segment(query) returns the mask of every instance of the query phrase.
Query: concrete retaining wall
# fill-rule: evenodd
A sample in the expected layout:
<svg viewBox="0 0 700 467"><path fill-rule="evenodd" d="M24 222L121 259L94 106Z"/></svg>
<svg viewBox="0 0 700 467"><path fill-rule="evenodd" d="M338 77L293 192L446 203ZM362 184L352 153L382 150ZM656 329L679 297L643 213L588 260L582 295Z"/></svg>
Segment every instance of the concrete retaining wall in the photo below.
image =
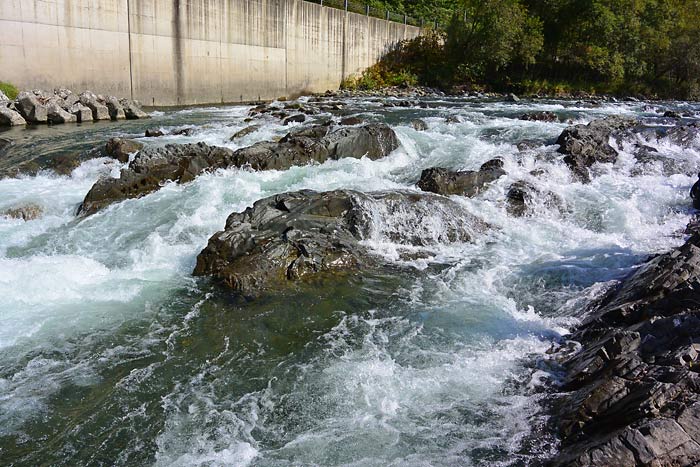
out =
<svg viewBox="0 0 700 467"><path fill-rule="evenodd" d="M146 105L164 106L248 101L336 89L344 78L370 66L397 41L418 36L419 28L386 21L298 0L0 0L0 81L8 81L23 89L65 87L78 91L89 89L95 92L136 98Z"/></svg>

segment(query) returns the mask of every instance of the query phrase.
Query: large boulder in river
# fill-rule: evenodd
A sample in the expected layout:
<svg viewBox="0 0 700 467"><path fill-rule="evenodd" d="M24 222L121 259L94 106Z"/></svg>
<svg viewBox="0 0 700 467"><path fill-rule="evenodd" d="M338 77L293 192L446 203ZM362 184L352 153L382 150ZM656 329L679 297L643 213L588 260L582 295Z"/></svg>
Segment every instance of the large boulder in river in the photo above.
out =
<svg viewBox="0 0 700 467"><path fill-rule="evenodd" d="M139 152L129 166L121 171L120 178L105 177L98 180L89 191L79 209L78 214L87 215L92 214L112 203L131 198L137 198L158 190L167 181L182 183L190 181L205 170L227 167L233 164L233 151L223 148L209 146L203 143L198 144L168 145L163 148L148 148Z"/></svg>
<svg viewBox="0 0 700 467"><path fill-rule="evenodd" d="M563 393L554 421L562 439L561 450L551 464L558 466L630 465L686 466L700 464L700 235L694 233L684 245L649 261L596 302L581 327L568 338L570 342L578 342L581 347L566 345L553 354L565 372L561 389Z"/></svg>
<svg viewBox="0 0 700 467"><path fill-rule="evenodd" d="M354 127L343 127L332 131L328 125L317 125L295 129L278 142L260 142L253 145L236 151L236 166L248 166L255 170L283 170L293 166L315 162L322 163L330 159L338 159L346 157L360 158L365 156L374 160L388 155L399 146L398 140L393 130L385 124L369 124L364 126Z"/></svg>
<svg viewBox="0 0 700 467"><path fill-rule="evenodd" d="M483 191L488 185L507 173L502 168L504 162L499 159L493 159L483 164L478 171L461 171L455 172L442 168L430 168L422 171L420 179L417 184L421 190L436 193L443 195L462 195L471 197Z"/></svg>
<svg viewBox="0 0 700 467"><path fill-rule="evenodd" d="M48 114L47 109L41 102L37 96L29 92L21 92L17 97L15 104L17 110L27 122L34 123L46 123L48 120Z"/></svg>
<svg viewBox="0 0 700 467"><path fill-rule="evenodd" d="M612 163L616 161L618 153L610 144L610 138L621 132L632 128L639 124L635 119L615 116L594 120L586 125L581 124L568 127L561 134L555 143L560 145L559 152L565 154L564 161L578 178L585 182L591 180L588 168L597 162Z"/></svg>
<svg viewBox="0 0 700 467"><path fill-rule="evenodd" d="M195 276L211 276L235 291L248 296L255 296L265 291L276 290L300 280L320 275L380 266L381 258L372 254L367 245L361 241L375 236L402 245L418 247L432 243L467 242L486 225L470 214L458 203L448 198L425 193L394 191L367 193L342 190L320 193L306 190L277 195L258 201L244 212L231 214L227 220L225 230L214 234L210 239L206 248L199 254L194 272ZM375 223L376 211L382 212L381 226Z"/></svg>

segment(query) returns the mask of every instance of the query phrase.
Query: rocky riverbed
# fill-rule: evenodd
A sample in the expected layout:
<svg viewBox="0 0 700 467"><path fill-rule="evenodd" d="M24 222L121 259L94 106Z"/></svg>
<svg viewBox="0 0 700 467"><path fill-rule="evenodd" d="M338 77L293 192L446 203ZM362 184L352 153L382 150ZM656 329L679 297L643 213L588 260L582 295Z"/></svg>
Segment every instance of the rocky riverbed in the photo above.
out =
<svg viewBox="0 0 700 467"><path fill-rule="evenodd" d="M694 308L700 243L689 193L700 169L700 107L690 103L533 100L491 96L451 97L416 92L378 97L336 94L268 104L155 112L150 120L125 120L104 128L56 126L0 132L0 310L0 451L11 465L446 465L692 465L700 460L697 368L700 333Z"/></svg>

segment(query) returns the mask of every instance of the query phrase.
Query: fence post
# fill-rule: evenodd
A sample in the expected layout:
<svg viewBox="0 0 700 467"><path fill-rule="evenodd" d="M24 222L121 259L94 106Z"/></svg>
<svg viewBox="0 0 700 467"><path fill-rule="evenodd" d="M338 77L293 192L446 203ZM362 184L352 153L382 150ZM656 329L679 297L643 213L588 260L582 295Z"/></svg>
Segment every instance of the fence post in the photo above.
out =
<svg viewBox="0 0 700 467"><path fill-rule="evenodd" d="M389 10L386 10L385 20L386 19L388 22L389 18Z"/></svg>
<svg viewBox="0 0 700 467"><path fill-rule="evenodd" d="M320 5L323 6L323 0L320 0Z"/></svg>
<svg viewBox="0 0 700 467"><path fill-rule="evenodd" d="M370 12L370 7L368 3L366 6L366 15L369 16Z"/></svg>
<svg viewBox="0 0 700 467"><path fill-rule="evenodd" d="M346 12L348 9L348 0L345 0L344 3L344 8Z"/></svg>
<svg viewBox="0 0 700 467"><path fill-rule="evenodd" d="M408 15L404 14L404 23L406 26L407 22L407 16Z"/></svg>

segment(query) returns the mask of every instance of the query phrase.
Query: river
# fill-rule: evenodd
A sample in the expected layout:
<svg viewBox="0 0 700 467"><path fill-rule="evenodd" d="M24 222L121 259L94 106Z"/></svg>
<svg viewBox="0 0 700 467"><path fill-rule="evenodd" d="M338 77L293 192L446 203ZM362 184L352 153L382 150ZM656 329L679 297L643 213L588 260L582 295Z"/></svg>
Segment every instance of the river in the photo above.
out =
<svg viewBox="0 0 700 467"><path fill-rule="evenodd" d="M700 167L700 141L689 149L662 143L649 145L688 168L684 174L664 175L659 166L640 168L623 143L617 164L599 165L590 184L575 182L553 143L569 121L580 124L605 115L637 116L650 126L671 125L656 110L673 109L700 118L700 105L687 103L604 103L598 106L572 101L543 100L518 102L437 97L423 99L427 107L384 107L379 99L343 98L344 113L387 123L396 131L402 146L383 160L345 159L279 171L220 170L183 185L169 184L148 196L121 202L85 219L74 216L78 205L99 176L117 176L122 163L106 158L88 160L66 176L45 172L0 180L0 211L30 202L44 209L43 217L27 222L0 216L0 457L3 465L246 466L534 466L557 450L557 439L547 428L545 384L557 378L543 363L548 347L579 322L584 304L649 256L680 244L691 212L688 192ZM412 190L424 168L475 169L493 157L502 157L506 174L475 198L455 197L467 210L493 227L470 243L448 242L441 233L445 218L407 214L375 216L376 233L363 241L393 266L396 274L355 275L341 282L244 301L204 279L191 277L197 255L230 215L269 195L301 189ZM159 110L150 120L9 130L0 134L15 141L0 167L92 148L113 136L136 138L148 145L202 141L234 149L284 135L290 128L268 119L259 130L231 143L230 136L246 126L249 106ZM557 204L538 199L529 215L514 218L506 210L505 196L511 183L524 179L559 199ZM425 242L409 255L386 231L413 229ZM196 128L193 135L140 138L149 127ZM524 112L555 111L561 122L550 123L519 120ZM429 130L417 131L409 124L415 117L425 120ZM521 151L515 146L524 139L535 140L534 148Z"/></svg>

